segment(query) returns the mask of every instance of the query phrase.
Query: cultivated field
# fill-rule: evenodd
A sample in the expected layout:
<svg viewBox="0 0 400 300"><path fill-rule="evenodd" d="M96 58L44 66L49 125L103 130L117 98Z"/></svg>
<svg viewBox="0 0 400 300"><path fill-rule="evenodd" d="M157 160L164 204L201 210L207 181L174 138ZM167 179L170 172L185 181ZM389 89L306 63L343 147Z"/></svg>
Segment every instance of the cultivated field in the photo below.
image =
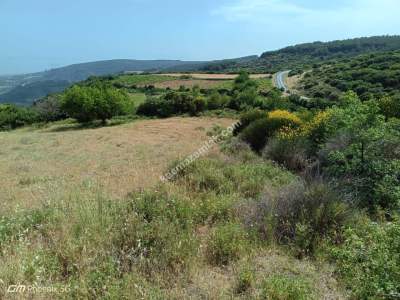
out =
<svg viewBox="0 0 400 300"><path fill-rule="evenodd" d="M234 120L226 119L200 118L172 118L165 120L145 120L118 126L79 130L63 125L54 125L45 129L34 129L30 128L0 133L0 178L1 182L0 197L0 212L4 213L17 207L28 208L70 197L76 194L91 196L99 191L114 198L121 198L136 189L150 187L158 182L160 176L175 159L183 157L195 150L207 139L206 131L215 125L230 126Z"/></svg>
<svg viewBox="0 0 400 300"><path fill-rule="evenodd" d="M174 80L170 80L162 82L155 83L154 86L157 88L164 88L177 89L183 86L187 88L192 88L195 86L206 89L219 88L231 88L233 83L233 80L218 80L196 79L176 79Z"/></svg>
<svg viewBox="0 0 400 300"><path fill-rule="evenodd" d="M239 75L237 74L216 74L196 73L183 74L181 73L168 73L164 74L160 74L160 76L168 76L179 77L183 75L193 77L191 78L200 79L221 80L225 80L234 79ZM269 76L269 74L250 74L250 78L255 79L265 78Z"/></svg>

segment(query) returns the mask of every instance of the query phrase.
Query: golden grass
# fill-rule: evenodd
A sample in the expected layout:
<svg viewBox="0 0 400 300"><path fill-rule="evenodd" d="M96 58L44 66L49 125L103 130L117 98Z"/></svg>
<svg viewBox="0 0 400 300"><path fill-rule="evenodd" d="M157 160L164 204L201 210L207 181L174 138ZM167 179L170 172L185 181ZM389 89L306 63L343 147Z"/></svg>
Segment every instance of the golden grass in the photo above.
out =
<svg viewBox="0 0 400 300"><path fill-rule="evenodd" d="M120 198L135 190L152 186L158 182L160 176L175 159L181 158L198 149L207 138L206 131L215 125L228 126L234 122L230 119L202 118L172 118L163 120L143 120L118 126L77 130L56 125L43 129L26 128L9 132L0 132L0 213L5 213L16 208L30 208L78 194L90 196L100 190L112 198Z"/></svg>

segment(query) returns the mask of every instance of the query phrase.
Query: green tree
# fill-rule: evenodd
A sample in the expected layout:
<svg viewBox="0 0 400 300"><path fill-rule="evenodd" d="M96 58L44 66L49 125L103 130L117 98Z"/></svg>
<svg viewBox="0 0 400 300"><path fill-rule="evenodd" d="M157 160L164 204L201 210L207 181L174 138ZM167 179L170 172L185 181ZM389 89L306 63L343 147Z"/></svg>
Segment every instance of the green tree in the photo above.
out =
<svg viewBox="0 0 400 300"><path fill-rule="evenodd" d="M128 96L125 92L112 87L98 85L94 86L81 86L75 85L64 93L61 106L63 111L64 111L71 117L76 119L80 122L87 122L95 120L100 120L104 123L110 118L114 116L128 114L133 108Z"/></svg>
<svg viewBox="0 0 400 300"><path fill-rule="evenodd" d="M396 119L386 122L383 116L379 114L379 107L375 101L362 102L354 93L348 93L344 99L342 107L337 107L331 110L331 116L328 127L332 137L326 144L321 152L327 173L335 180L339 187L349 191L359 200L361 205L373 210L379 207L386 209L400 209L400 154L398 150L400 146L400 121Z"/></svg>
<svg viewBox="0 0 400 300"><path fill-rule="evenodd" d="M30 108L20 107L15 105L7 104L0 104L0 130L9 129L15 129L15 128L31 124L39 121L39 116L37 112Z"/></svg>
<svg viewBox="0 0 400 300"><path fill-rule="evenodd" d="M383 97L383 98L379 100L379 106L381 110L381 111L385 116L387 118L400 118L400 94L395 96L389 97Z"/></svg>

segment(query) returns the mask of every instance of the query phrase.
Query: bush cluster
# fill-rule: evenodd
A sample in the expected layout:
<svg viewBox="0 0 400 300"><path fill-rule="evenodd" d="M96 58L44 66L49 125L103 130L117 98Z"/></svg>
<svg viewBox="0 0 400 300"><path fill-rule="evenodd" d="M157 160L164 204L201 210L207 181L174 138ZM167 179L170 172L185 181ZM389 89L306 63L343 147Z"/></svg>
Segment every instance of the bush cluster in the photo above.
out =
<svg viewBox="0 0 400 300"><path fill-rule="evenodd" d="M240 134L240 138L244 141L250 144L251 147L256 151L261 151L265 146L270 138L274 136L280 129L287 128L298 128L301 124L301 120L295 115L287 111L281 110L276 110L264 115L264 118L258 118L258 114L251 115L255 120L242 129ZM247 119L243 118L244 124L248 123Z"/></svg>
<svg viewBox="0 0 400 300"><path fill-rule="evenodd" d="M138 108L137 113L142 115L149 116L168 117L174 115L185 114L196 115L205 110L207 106L205 99L194 89L189 92L174 91L170 92L165 95L161 97L153 97L149 98L142 104Z"/></svg>
<svg viewBox="0 0 400 300"><path fill-rule="evenodd" d="M398 219L386 224L372 222L367 219L362 219L354 226L345 231L343 244L332 249L331 254L337 264L339 272L344 282L352 291L354 297L358 299L395 299L400 292L400 238L400 224Z"/></svg>
<svg viewBox="0 0 400 300"><path fill-rule="evenodd" d="M76 85L65 91L62 97L61 106L63 111L65 111L70 117L74 118L80 122L89 122L95 120L100 120L104 122L114 116L122 115L132 113L133 109L133 106L128 96L124 91L105 85L97 84L99 85L87 86L82 86Z"/></svg>
<svg viewBox="0 0 400 300"><path fill-rule="evenodd" d="M38 113L34 110L32 108L20 107L14 105L8 104L0 104L0 130L4 130L13 129L23 126L32 124L36 122L40 121L40 117Z"/></svg>
<svg viewBox="0 0 400 300"><path fill-rule="evenodd" d="M252 203L250 207L243 211L242 219L248 228L255 229L259 237L263 240L275 241L281 244L290 245L293 251L297 256L302 257L306 255L313 255L315 251L320 245L321 241L326 238L336 241L340 240L342 227L348 219L349 213L349 208L331 188L325 184L321 183L317 183L307 184L300 181L294 181L288 185L278 188L268 187L258 201Z"/></svg>

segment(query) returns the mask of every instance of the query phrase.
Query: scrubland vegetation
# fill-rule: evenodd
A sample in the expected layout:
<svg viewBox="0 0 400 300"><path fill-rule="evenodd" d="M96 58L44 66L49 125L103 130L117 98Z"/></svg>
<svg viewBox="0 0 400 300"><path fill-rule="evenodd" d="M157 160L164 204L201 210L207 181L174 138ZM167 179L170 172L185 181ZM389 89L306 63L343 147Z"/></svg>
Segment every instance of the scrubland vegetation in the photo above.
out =
<svg viewBox="0 0 400 300"><path fill-rule="evenodd" d="M125 194L111 197L102 185L90 186L94 193L69 193L30 209L17 208L0 218L0 248L1 254L0 277L6 285L22 282L43 285L67 286L68 290L56 297L82 299L330 299L395 299L400 294L400 163L400 122L388 102L395 101L394 91L384 90L367 98L353 91L344 91L335 99L306 99L295 96L285 97L279 90L272 88L269 78L253 80L243 71L228 88L199 88L161 89L150 85L136 86L124 76L122 85L113 78L92 78L58 95L49 96L30 110L5 105L1 110L15 110L15 122L0 116L4 128L13 128L34 122L27 115L42 123L71 117L83 123L102 121L99 125L111 125L115 118L164 118L174 116L229 116L240 119L240 126L213 151L182 170L171 182L156 182L127 190ZM149 123L140 128L163 134L159 126L168 120L162 120L154 127ZM165 140L160 140L141 149L146 153L164 145ZM109 156L119 163L123 152L110 149ZM204 137L214 119L205 127L197 127ZM113 131L130 124L97 129ZM68 130L81 128L70 120L59 123L72 122ZM214 127L209 135L218 134L222 128ZM51 129L54 123L42 125L41 130ZM122 171L111 184L124 179ZM30 127L15 132L39 131ZM86 129L86 134L93 136L99 132ZM164 166L164 170L156 169L160 176L170 168ZM151 164L141 169L145 177ZM39 181L21 181L21 185L28 185ZM172 145L154 153L155 158ZM168 166L173 167L177 162L172 158ZM193 131L184 138L192 141Z"/></svg>
<svg viewBox="0 0 400 300"><path fill-rule="evenodd" d="M313 67L321 66L329 62L344 58L351 59L359 55L387 51L399 50L400 46L400 36L375 36L371 37L367 37L326 42L317 42L300 44L283 48L278 50L265 52L258 58L241 61L227 61L201 66L200 70L219 72L237 72L237 70L246 70L250 72L263 73L273 73L285 70L292 70L294 75L295 74Z"/></svg>
<svg viewBox="0 0 400 300"><path fill-rule="evenodd" d="M394 51L390 52L381 52L363 55L353 59L340 59L313 69L305 75L300 85L308 95L317 98L324 98L335 102L343 92L355 91L362 100L367 100L375 98L381 99L387 96L396 98L395 102L398 103L400 83L399 81L400 67L400 51ZM395 107L391 107L393 113L398 110Z"/></svg>

